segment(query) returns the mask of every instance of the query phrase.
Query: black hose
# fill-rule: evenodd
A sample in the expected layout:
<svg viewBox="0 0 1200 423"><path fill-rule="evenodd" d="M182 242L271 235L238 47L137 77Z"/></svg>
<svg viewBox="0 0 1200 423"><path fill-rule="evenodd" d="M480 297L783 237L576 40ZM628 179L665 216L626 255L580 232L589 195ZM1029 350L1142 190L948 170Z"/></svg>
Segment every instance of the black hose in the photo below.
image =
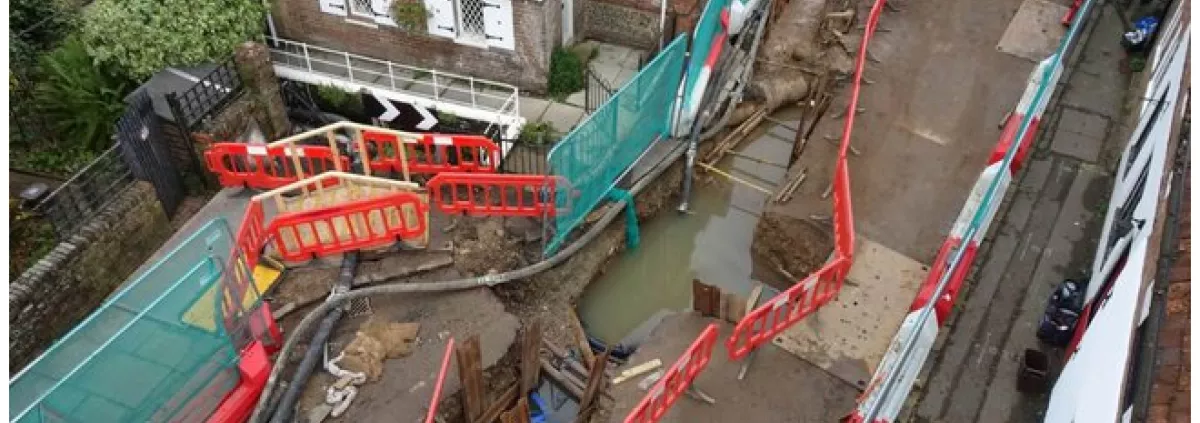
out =
<svg viewBox="0 0 1200 423"><path fill-rule="evenodd" d="M307 349L299 366L296 370L289 386L280 399L271 423L282 423L291 422L297 401L307 382L323 355L323 348L330 337L334 328L344 314L344 308L338 307L328 313L317 328L312 340ZM331 297L341 294L349 290L353 281L358 260L358 252L351 252L344 256L339 277L332 289Z"/></svg>

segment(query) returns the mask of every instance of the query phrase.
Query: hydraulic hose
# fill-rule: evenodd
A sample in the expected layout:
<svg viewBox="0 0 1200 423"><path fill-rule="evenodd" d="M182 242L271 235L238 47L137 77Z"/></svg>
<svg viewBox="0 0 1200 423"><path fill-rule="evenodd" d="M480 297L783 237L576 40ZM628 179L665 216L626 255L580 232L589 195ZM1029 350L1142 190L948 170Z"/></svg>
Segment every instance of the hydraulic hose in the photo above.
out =
<svg viewBox="0 0 1200 423"><path fill-rule="evenodd" d="M291 422L296 403L314 369L318 367L318 362L322 357L323 347L330 337L334 328L345 312L344 307L336 307L326 315L319 325L299 366L296 370L290 384L280 400L278 407L276 407L272 423L282 423ZM349 252L343 258L340 274L331 291L331 298L350 289L358 262L358 252Z"/></svg>
<svg viewBox="0 0 1200 423"><path fill-rule="evenodd" d="M347 301L379 295L387 295L411 293L448 292L483 287L490 287L529 277L558 265L573 255L599 235L625 208L625 201L618 201L586 232L577 240L550 257L532 265L503 273L448 281L421 283L399 282L353 290L333 295L307 314L292 331L279 352L267 382L248 423L261 423L275 389L283 364L287 363L301 336L322 317ZM631 195L640 192L682 156L688 145L681 142L644 177L635 183L630 189Z"/></svg>

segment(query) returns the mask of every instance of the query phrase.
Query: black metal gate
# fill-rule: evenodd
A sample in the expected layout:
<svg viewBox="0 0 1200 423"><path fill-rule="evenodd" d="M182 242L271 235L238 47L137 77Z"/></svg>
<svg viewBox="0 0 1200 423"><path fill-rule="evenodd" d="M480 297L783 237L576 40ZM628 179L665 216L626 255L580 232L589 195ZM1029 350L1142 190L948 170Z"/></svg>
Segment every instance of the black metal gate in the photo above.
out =
<svg viewBox="0 0 1200 423"><path fill-rule="evenodd" d="M588 67L585 71L585 112L591 114L611 97L614 92L612 88Z"/></svg>
<svg viewBox="0 0 1200 423"><path fill-rule="evenodd" d="M123 157L128 164L136 178L150 182L153 186L164 210L171 217L186 196L180 173L173 162L163 140L163 131L161 118L155 113L151 99L144 89L134 95L116 126L116 135Z"/></svg>

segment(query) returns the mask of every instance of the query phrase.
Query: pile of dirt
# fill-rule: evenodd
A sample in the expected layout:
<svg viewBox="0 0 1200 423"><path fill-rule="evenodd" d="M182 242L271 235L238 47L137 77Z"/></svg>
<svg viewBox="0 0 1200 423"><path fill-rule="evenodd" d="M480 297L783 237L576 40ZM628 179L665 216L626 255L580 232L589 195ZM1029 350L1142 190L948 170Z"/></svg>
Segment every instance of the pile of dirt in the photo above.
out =
<svg viewBox="0 0 1200 423"><path fill-rule="evenodd" d="M828 259L834 248L834 241L831 227L825 222L799 218L768 210L762 216L755 230L752 246L752 254L758 259L771 266L778 266L791 275L801 278L820 268ZM777 289L785 289L791 286L784 286Z"/></svg>
<svg viewBox="0 0 1200 423"><path fill-rule="evenodd" d="M456 268L465 275L477 276L492 273L502 272L520 267L523 263L519 240L509 235L505 228L504 218L496 217L481 219L471 228L456 231L454 238L454 260Z"/></svg>
<svg viewBox="0 0 1200 423"><path fill-rule="evenodd" d="M344 368L351 371L365 373L368 382L378 381L383 372L383 361L411 355L419 328L419 323L405 323L387 322L373 317L361 325L353 340L343 349L345 355L339 364Z"/></svg>

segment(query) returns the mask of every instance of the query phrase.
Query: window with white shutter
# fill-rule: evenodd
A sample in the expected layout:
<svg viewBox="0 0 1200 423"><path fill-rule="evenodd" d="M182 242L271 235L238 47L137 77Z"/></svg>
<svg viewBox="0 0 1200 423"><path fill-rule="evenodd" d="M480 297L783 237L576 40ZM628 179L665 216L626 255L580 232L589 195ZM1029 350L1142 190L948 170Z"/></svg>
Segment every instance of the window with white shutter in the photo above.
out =
<svg viewBox="0 0 1200 423"><path fill-rule="evenodd" d="M515 49L512 0L480 0L483 4L484 31L486 40L488 46L511 50Z"/></svg>
<svg viewBox="0 0 1200 423"><path fill-rule="evenodd" d="M458 34L457 39L464 42L486 44L485 19L484 13L485 5L484 0L458 0Z"/></svg>
<svg viewBox="0 0 1200 423"><path fill-rule="evenodd" d="M319 0L319 7L321 12L329 14L343 17L347 16L347 11L346 0Z"/></svg>
<svg viewBox="0 0 1200 423"><path fill-rule="evenodd" d="M374 13L374 22L381 25L394 26L398 26L392 17L391 7L394 0L370 0L373 13Z"/></svg>
<svg viewBox="0 0 1200 423"><path fill-rule="evenodd" d="M427 22L427 30L431 35L454 39L457 35L457 28L455 16L455 5L454 0L423 0L429 15Z"/></svg>
<svg viewBox="0 0 1200 423"><path fill-rule="evenodd" d="M371 0L348 0L350 16L364 18L373 22L375 18L375 13L372 7Z"/></svg>

